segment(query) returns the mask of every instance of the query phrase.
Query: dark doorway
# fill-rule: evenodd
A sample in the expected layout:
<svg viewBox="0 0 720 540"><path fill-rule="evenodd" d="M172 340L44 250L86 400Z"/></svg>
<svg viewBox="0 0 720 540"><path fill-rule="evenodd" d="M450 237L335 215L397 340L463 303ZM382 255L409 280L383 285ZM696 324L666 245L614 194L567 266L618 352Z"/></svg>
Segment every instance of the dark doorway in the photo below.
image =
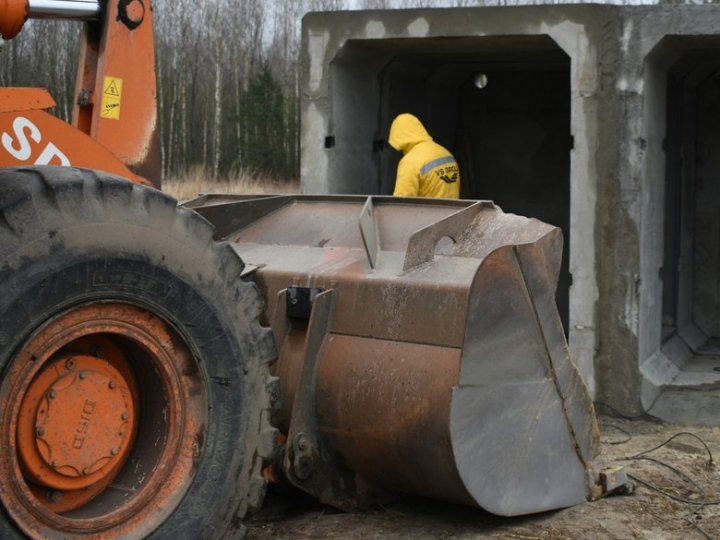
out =
<svg viewBox="0 0 720 540"><path fill-rule="evenodd" d="M398 51L387 63L381 73L380 131L386 135L392 120L398 113L409 112L419 117L435 140L450 150L458 158L462 180L462 198L491 199L507 212L533 217L560 227L566 239L556 301L564 327L568 329L570 276L569 272L570 156L572 141L570 130L570 58L547 36L524 37L495 37L448 40L436 39L422 45L429 51L420 55L416 46L411 52ZM392 193L399 153L385 146L378 161L381 192Z"/></svg>
<svg viewBox="0 0 720 540"><path fill-rule="evenodd" d="M668 71L667 105L666 160L665 249L663 269L663 338L667 340L680 334L695 355L717 356L720 352L720 49L697 48L684 52Z"/></svg>

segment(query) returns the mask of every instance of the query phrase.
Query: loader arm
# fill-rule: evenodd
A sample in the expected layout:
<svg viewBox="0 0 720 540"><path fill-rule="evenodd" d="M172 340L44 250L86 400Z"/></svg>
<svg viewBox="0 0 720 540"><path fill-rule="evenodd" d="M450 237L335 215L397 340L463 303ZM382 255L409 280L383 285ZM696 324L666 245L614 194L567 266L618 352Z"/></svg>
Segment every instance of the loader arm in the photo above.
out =
<svg viewBox="0 0 720 540"><path fill-rule="evenodd" d="M42 110L53 107L55 103L45 97L40 108L31 98L32 89L13 89L12 104L4 99L0 107L0 131L2 138L0 149L0 166L27 165L69 165L86 167L122 175L134 181L160 186L160 150L157 120L157 101L152 4L150 0L119 0L103 2L99 0L1 0L0 5L0 36L10 40L20 32L27 19L59 19L85 21L81 40L71 125L57 121Z"/></svg>

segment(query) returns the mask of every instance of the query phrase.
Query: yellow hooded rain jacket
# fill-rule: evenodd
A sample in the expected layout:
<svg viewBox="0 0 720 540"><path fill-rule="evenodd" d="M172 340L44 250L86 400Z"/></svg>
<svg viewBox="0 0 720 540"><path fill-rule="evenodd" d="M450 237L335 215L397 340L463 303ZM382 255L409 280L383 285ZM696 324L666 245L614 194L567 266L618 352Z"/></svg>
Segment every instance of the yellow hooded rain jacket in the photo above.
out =
<svg viewBox="0 0 720 540"><path fill-rule="evenodd" d="M404 154L398 165L394 196L412 196L442 198L459 198L460 190L460 176L457 162L450 152L435 142L415 115L405 113L397 116L390 127L389 142L392 147Z"/></svg>

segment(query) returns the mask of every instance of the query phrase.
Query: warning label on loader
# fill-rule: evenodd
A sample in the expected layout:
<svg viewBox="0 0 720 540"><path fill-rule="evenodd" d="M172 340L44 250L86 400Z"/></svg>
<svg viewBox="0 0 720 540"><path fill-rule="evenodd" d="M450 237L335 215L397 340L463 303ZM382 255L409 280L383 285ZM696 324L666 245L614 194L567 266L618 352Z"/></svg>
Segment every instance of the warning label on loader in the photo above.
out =
<svg viewBox="0 0 720 540"><path fill-rule="evenodd" d="M103 91L100 114L102 118L107 119L120 120L120 114L122 91L122 79L114 77L104 76Z"/></svg>

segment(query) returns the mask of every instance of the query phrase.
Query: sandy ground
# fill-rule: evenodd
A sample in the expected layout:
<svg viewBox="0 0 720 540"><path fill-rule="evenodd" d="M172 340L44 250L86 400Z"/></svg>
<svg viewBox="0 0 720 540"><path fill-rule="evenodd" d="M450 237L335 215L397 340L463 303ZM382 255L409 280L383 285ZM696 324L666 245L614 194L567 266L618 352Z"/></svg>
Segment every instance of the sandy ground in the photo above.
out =
<svg viewBox="0 0 720 540"><path fill-rule="evenodd" d="M602 461L608 464L623 465L636 487L633 494L608 497L564 510L517 518L499 518L477 509L462 507L416 497L402 496L391 506L360 513L343 513L324 506L286 486L270 490L262 510L247 522L249 540L284 539L321 539L325 538L362 539L395 538L425 540L490 538L539 539L720 539L720 469L699 440L689 435L681 435L647 455L657 461L631 457L662 444L678 433L691 432L705 442L714 458L720 459L720 428L687 427L642 420L631 421L603 416L601 420Z"/></svg>

